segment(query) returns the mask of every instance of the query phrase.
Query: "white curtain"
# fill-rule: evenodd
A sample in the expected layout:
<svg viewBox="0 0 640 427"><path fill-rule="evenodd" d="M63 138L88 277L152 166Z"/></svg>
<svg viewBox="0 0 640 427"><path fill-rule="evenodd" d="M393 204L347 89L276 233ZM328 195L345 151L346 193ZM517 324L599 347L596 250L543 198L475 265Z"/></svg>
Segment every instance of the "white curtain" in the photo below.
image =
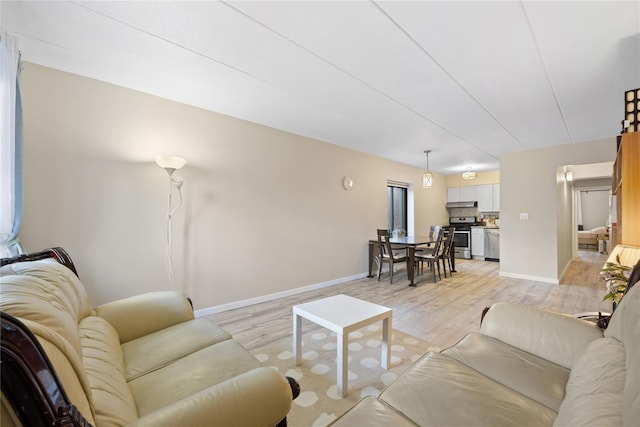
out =
<svg viewBox="0 0 640 427"><path fill-rule="evenodd" d="M20 226L22 207L22 112L18 80L20 61L20 55L14 38L6 34L0 28L0 257L6 257L22 253L22 248L17 238Z"/></svg>

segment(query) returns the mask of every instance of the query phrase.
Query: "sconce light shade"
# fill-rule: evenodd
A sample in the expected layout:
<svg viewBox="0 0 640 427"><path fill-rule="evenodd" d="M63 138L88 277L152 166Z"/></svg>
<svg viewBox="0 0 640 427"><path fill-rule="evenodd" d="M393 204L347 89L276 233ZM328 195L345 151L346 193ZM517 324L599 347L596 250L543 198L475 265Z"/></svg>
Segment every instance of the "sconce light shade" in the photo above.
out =
<svg viewBox="0 0 640 427"><path fill-rule="evenodd" d="M182 168L186 164L186 160L184 158L177 156L155 156L155 162L162 168L166 170L170 177L176 170Z"/></svg>

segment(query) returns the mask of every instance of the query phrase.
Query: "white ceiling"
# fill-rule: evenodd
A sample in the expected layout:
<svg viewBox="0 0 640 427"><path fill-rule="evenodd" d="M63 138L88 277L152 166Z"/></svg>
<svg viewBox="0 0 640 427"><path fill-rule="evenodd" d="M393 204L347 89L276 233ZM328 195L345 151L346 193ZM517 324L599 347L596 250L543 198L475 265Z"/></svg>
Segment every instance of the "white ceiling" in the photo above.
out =
<svg viewBox="0 0 640 427"><path fill-rule="evenodd" d="M620 132L624 91L640 87L640 1L567 2L471 1L396 1L176 2L1 1L0 10L3 29L17 38L24 61L78 74L423 168L427 165L424 150L431 149L429 169L448 176L472 166L477 171L496 170L502 153L612 137Z"/></svg>

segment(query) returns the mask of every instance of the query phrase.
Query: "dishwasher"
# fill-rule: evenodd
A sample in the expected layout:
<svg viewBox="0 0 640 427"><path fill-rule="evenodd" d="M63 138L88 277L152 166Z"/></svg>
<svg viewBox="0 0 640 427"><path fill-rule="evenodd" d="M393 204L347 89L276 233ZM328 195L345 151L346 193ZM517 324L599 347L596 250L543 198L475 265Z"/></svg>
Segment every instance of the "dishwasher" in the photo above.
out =
<svg viewBox="0 0 640 427"><path fill-rule="evenodd" d="M484 251L484 257L486 261L499 261L500 255L500 229L495 229L485 228Z"/></svg>

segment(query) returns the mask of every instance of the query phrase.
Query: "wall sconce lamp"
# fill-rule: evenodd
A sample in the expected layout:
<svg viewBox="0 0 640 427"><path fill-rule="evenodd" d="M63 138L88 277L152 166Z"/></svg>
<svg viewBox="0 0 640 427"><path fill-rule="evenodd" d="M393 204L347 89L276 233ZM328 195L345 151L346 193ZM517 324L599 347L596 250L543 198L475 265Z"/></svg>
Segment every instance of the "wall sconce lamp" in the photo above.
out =
<svg viewBox="0 0 640 427"><path fill-rule="evenodd" d="M425 150L424 152L426 156L427 162L427 171L423 173L423 188L432 188L433 184L433 174L429 169L429 154L432 150Z"/></svg>
<svg viewBox="0 0 640 427"><path fill-rule="evenodd" d="M169 177L169 184L168 201L166 235L166 264L169 280L173 281L172 266L172 218L175 213L182 203L182 198L181 189L184 183L183 177L173 176L175 171L183 167L187 163L184 158L176 156L155 156L155 162L166 171ZM175 187L179 197L178 203L172 209L172 194Z"/></svg>
<svg viewBox="0 0 640 427"><path fill-rule="evenodd" d="M476 172L472 171L472 169L469 165L469 167L467 167L467 171L466 171L462 174L462 178L466 180L475 179L476 177Z"/></svg>
<svg viewBox="0 0 640 427"><path fill-rule="evenodd" d="M573 173L570 171L566 172L565 173L565 181L568 182L572 182L573 180Z"/></svg>

